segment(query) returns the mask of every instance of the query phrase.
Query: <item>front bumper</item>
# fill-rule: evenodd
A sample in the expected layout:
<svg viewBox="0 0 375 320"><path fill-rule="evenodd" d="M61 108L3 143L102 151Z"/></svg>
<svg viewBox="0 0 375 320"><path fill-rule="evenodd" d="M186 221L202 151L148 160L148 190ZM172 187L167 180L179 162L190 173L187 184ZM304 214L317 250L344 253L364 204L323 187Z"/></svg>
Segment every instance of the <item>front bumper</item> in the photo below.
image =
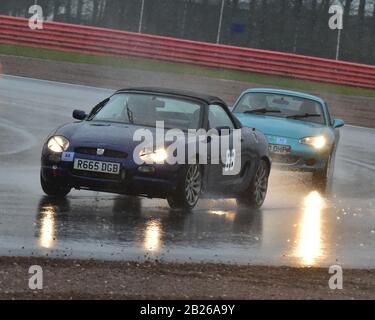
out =
<svg viewBox="0 0 375 320"><path fill-rule="evenodd" d="M300 144L297 140L288 139L288 143L291 147L291 152L288 154L278 154L270 153L270 157L272 158L273 167L275 167L280 170L301 171L309 172L313 172L317 170L321 170L325 168L328 160L331 153L332 146L328 146L321 150L315 150L312 146ZM269 143L274 143L274 141L268 139Z"/></svg>
<svg viewBox="0 0 375 320"><path fill-rule="evenodd" d="M328 160L329 156L328 154L323 156L323 155L316 156L312 155L306 157L293 153L287 155L276 155L270 154L274 168L281 170L292 171L298 171L313 172L317 170L321 170L325 168Z"/></svg>
<svg viewBox="0 0 375 320"><path fill-rule="evenodd" d="M103 157L100 158L87 155L76 155L76 157L89 160L103 161L121 163L121 171L119 175L104 174L78 170L73 170L73 162L69 162L61 161L61 156L44 151L41 161L41 174L46 181L53 183L58 183L72 187L72 188L131 195L138 195L152 197L164 198L171 193L177 188L181 172L181 166L175 165L153 165L153 172L141 172L138 165L134 164L131 159L119 159Z"/></svg>

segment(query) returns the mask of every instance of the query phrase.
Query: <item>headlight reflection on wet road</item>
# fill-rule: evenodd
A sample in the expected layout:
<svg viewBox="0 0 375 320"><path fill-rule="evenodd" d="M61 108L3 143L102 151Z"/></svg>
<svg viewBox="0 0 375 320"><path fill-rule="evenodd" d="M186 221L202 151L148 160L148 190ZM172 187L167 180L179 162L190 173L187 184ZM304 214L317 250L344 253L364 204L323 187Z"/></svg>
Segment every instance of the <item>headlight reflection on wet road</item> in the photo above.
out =
<svg viewBox="0 0 375 320"><path fill-rule="evenodd" d="M161 223L159 220L155 219L147 222L144 234L144 240L143 244L146 251L155 252L159 251L159 250L161 246Z"/></svg>
<svg viewBox="0 0 375 320"><path fill-rule="evenodd" d="M236 216L236 212L231 211L217 210L211 210L207 212L212 215L223 216L226 220L231 221L233 221L234 220Z"/></svg>
<svg viewBox="0 0 375 320"><path fill-rule="evenodd" d="M55 208L52 206L47 205L43 207L42 206L40 213L41 213L40 228L39 242L41 247L46 248L51 248L54 246L55 232L55 213L56 215Z"/></svg>
<svg viewBox="0 0 375 320"><path fill-rule="evenodd" d="M316 191L311 192L305 197L304 202L303 215L300 224L299 236L297 242L297 250L296 254L298 258L300 258L303 265L307 266L311 266L315 265L317 259L322 256L321 240L321 235L322 221L321 217L325 204L324 200L321 195Z"/></svg>

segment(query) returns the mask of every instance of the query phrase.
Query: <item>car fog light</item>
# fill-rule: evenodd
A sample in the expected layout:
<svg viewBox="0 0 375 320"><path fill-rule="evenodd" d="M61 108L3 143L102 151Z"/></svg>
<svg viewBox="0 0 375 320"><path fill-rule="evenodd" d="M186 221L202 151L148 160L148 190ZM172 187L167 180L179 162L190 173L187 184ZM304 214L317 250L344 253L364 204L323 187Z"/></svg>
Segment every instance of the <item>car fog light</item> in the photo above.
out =
<svg viewBox="0 0 375 320"><path fill-rule="evenodd" d="M144 173L153 173L155 172L155 168L150 166L141 166L137 169L141 172Z"/></svg>

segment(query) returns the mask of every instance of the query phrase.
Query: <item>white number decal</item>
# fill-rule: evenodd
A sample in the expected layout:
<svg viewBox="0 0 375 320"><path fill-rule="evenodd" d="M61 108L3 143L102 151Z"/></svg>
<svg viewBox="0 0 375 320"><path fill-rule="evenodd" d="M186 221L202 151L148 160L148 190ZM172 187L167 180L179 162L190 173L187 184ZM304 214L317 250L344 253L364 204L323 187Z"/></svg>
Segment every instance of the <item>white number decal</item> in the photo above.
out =
<svg viewBox="0 0 375 320"><path fill-rule="evenodd" d="M236 153L235 149L231 149L233 150L227 150L226 155L226 161L224 169L225 172L232 171L233 171L235 165L235 161Z"/></svg>

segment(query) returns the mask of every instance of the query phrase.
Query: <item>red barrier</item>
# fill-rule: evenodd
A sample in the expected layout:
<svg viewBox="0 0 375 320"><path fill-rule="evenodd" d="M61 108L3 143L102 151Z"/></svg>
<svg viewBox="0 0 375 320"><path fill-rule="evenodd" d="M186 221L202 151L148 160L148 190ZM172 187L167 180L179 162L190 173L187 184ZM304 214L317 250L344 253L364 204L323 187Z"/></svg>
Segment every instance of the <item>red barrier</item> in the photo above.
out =
<svg viewBox="0 0 375 320"><path fill-rule="evenodd" d="M0 16L0 44L15 44L52 49L69 52L74 52L99 55L124 56L142 57L166 61L186 63L211 67L254 72L265 74L283 76L329 83L348 85L367 88L375 88L375 66L352 63L299 55L208 43L135 33L117 30L45 21L42 30L31 30L28 26L28 19L5 16Z"/></svg>

